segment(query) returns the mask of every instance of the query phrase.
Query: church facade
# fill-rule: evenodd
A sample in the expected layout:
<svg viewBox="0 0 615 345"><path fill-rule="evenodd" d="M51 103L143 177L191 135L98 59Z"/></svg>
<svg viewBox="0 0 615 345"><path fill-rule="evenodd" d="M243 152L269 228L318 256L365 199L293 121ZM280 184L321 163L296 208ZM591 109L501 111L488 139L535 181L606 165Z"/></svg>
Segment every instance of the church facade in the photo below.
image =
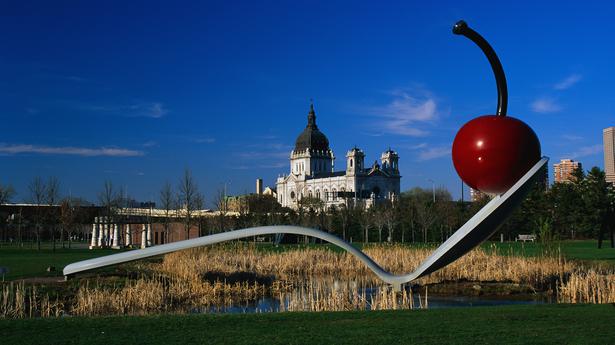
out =
<svg viewBox="0 0 615 345"><path fill-rule="evenodd" d="M365 155L363 151L355 146L346 153L346 170L335 171L334 166L335 156L329 145L327 137L318 129L313 104L311 104L309 113L307 126L297 138L295 146L290 155L290 174L279 176L276 182L277 196L278 201L282 206L297 209L305 198L321 200L325 208L351 203L362 203L369 207L379 202L396 200L400 192L400 176L398 164L398 154L390 149L383 152L380 158L380 164L376 160L371 166L365 167Z"/></svg>

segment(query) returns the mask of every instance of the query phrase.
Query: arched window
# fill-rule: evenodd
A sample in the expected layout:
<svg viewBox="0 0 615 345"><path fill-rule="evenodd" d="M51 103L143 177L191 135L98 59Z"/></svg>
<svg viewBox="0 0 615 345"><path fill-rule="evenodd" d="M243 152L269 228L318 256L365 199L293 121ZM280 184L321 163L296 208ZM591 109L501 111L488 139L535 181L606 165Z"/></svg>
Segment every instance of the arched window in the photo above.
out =
<svg viewBox="0 0 615 345"><path fill-rule="evenodd" d="M316 197L317 199L321 199L321 196L320 191L318 188L316 191Z"/></svg>
<svg viewBox="0 0 615 345"><path fill-rule="evenodd" d="M337 200L337 192L336 188L333 188L332 191L332 200L335 200L333 201Z"/></svg>
<svg viewBox="0 0 615 345"><path fill-rule="evenodd" d="M329 198L328 190L325 188L324 191L324 199L326 202Z"/></svg>
<svg viewBox="0 0 615 345"><path fill-rule="evenodd" d="M350 166L352 169L353 165L353 159L350 159Z"/></svg>
<svg viewBox="0 0 615 345"><path fill-rule="evenodd" d="M291 191L290 196L290 197L293 201L295 198L295 192L293 191Z"/></svg>

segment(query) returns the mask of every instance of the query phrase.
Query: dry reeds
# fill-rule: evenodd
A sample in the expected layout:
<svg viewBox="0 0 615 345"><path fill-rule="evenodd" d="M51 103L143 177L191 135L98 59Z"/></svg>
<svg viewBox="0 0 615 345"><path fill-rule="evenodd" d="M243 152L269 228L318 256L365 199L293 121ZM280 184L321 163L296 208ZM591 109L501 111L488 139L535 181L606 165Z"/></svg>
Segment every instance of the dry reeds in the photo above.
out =
<svg viewBox="0 0 615 345"><path fill-rule="evenodd" d="M203 311L235 305L252 303L263 298L278 299L280 311L319 311L427 308L427 285L445 282L469 281L517 283L527 285L539 291L551 290L558 294L558 301L573 303L600 303L615 302L615 272L596 268L588 270L576 263L563 260L561 256L519 257L512 255L499 255L495 250L475 249L454 263L420 280L425 289L415 293L408 290L396 292L384 284L358 260L348 253L319 248L293 250L279 253L258 251L253 245L235 244L187 250L166 255L160 263L139 263L138 271L145 272L139 279L114 280L113 286L107 281L86 281L66 300L51 300L47 294L41 294L36 286L26 286L23 282L2 284L0 300L0 318L14 318L59 316L65 312L75 315L106 315L129 314L134 315L171 312ZM386 269L395 273L410 272L433 251L431 250L386 245L368 247L366 253Z"/></svg>
<svg viewBox="0 0 615 345"><path fill-rule="evenodd" d="M219 281L213 283L196 280L179 280L169 279L161 274L153 277L144 277L137 280L129 281L122 288L107 288L99 286L91 287L84 285L77 292L72 311L76 315L97 315L124 314L137 315L182 310L187 307L200 306L229 305L238 301L252 300L265 294L265 287L259 283L237 282L230 284Z"/></svg>
<svg viewBox="0 0 615 345"><path fill-rule="evenodd" d="M286 294L280 294L278 298L281 302L280 307L281 311L334 311L410 309L414 309L414 298L411 290L398 292L393 291L391 288L383 285L376 287L362 287L354 281L340 281L336 280L330 281L316 280L312 280L307 282L298 289Z"/></svg>
<svg viewBox="0 0 615 345"><path fill-rule="evenodd" d="M571 273L567 280L561 282L558 291L558 301L566 303L615 303L615 273L605 274L601 274L592 269L585 271Z"/></svg>
<svg viewBox="0 0 615 345"><path fill-rule="evenodd" d="M52 301L48 294L40 295L36 286L27 287L23 282L15 283L11 282L2 286L2 293L0 297L0 318L7 318L44 317L57 317L63 314L64 310L64 303L57 299Z"/></svg>
<svg viewBox="0 0 615 345"><path fill-rule="evenodd" d="M331 276L353 279L362 278L377 282L378 278L351 254L335 252L325 249L303 249L279 253L261 252L248 245L223 246L195 249L169 254L156 269L168 275L188 279L210 271L230 273L239 271L256 273L262 275L273 275L280 279L291 280L297 278ZM497 255L494 251L475 249L451 265L425 278L421 282L426 284L460 280L479 281L511 282L526 284L537 287L560 276L565 272L571 272L576 266L558 257L522 257ZM419 249L400 246L374 246L367 249L366 253L387 270L398 274L410 272L433 251L429 249Z"/></svg>

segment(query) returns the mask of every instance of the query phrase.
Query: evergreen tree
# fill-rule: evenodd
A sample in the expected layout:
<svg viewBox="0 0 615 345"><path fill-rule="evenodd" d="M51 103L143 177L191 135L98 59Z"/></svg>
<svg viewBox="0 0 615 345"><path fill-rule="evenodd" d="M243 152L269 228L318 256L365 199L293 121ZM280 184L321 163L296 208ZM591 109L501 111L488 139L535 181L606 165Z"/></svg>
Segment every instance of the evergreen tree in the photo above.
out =
<svg viewBox="0 0 615 345"><path fill-rule="evenodd" d="M585 187L584 199L587 224L587 236L596 237L599 233L601 225L606 221L611 204L609 198L609 185L605 178L605 173L599 167L593 167L586 176L585 183Z"/></svg>

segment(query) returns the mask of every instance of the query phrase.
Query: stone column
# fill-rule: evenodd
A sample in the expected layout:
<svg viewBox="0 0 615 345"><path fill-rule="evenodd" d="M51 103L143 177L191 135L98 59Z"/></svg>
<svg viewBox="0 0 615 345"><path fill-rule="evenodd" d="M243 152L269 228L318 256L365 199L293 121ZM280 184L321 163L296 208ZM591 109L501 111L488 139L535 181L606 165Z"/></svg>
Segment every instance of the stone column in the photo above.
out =
<svg viewBox="0 0 615 345"><path fill-rule="evenodd" d="M141 242L140 247L143 248L141 249L146 248L146 226L144 223L142 226L141 238Z"/></svg>
<svg viewBox="0 0 615 345"><path fill-rule="evenodd" d="M98 232L99 230L98 217L96 217L94 218L94 222L92 225L92 230L91 243L89 247L89 249L92 249L96 247L98 242Z"/></svg>
<svg viewBox="0 0 615 345"><path fill-rule="evenodd" d="M103 243L104 231L104 227L103 220L104 222L104 217L98 217L98 227L99 231L98 232L97 247L102 247Z"/></svg>
<svg viewBox="0 0 615 345"><path fill-rule="evenodd" d="M132 235L131 231L130 224L126 224L126 230L125 241L125 245L126 247L130 247L132 244Z"/></svg>
<svg viewBox="0 0 615 345"><path fill-rule="evenodd" d="M119 226L117 223L113 225L113 243L112 248L115 249L120 249L120 243Z"/></svg>
<svg viewBox="0 0 615 345"><path fill-rule="evenodd" d="M109 217L103 217L104 221L103 225L104 229L103 246L104 247L108 247L109 241L109 237L110 233L109 228Z"/></svg>
<svg viewBox="0 0 615 345"><path fill-rule="evenodd" d="M112 227L111 222L111 218L109 217L107 217L106 227L106 231L105 238L106 242L105 246L108 247L112 246L111 245Z"/></svg>
<svg viewBox="0 0 615 345"><path fill-rule="evenodd" d="M113 225L115 225L111 223L111 220L108 226L108 247L111 247L113 242Z"/></svg>
<svg viewBox="0 0 615 345"><path fill-rule="evenodd" d="M104 245L105 247L109 247L110 245L111 227L110 220L111 222L110 217L105 217L105 232Z"/></svg>
<svg viewBox="0 0 615 345"><path fill-rule="evenodd" d="M151 225L149 222L147 225L146 239L147 247L153 246L152 245L152 238L151 229Z"/></svg>

